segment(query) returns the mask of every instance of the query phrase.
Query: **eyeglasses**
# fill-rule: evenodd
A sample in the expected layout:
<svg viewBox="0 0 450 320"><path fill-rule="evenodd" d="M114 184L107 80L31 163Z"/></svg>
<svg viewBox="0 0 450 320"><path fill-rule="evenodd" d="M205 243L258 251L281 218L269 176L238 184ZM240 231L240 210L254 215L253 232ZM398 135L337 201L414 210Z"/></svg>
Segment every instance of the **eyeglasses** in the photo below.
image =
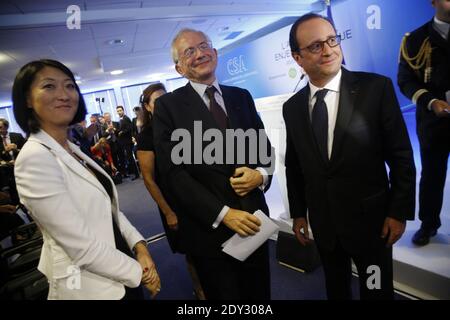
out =
<svg viewBox="0 0 450 320"><path fill-rule="evenodd" d="M209 41L204 41L206 42L202 42L195 47L190 47L184 50L182 57L179 58L183 58L188 59L195 55L197 49L198 49L202 52L207 51L212 49L212 43Z"/></svg>
<svg viewBox="0 0 450 320"><path fill-rule="evenodd" d="M324 45L326 42L330 48L338 46L341 42L341 38L340 34L335 36L331 37L324 41L319 41L315 42L308 46L303 48L299 48L299 51L307 49L312 53L319 53L323 51Z"/></svg>

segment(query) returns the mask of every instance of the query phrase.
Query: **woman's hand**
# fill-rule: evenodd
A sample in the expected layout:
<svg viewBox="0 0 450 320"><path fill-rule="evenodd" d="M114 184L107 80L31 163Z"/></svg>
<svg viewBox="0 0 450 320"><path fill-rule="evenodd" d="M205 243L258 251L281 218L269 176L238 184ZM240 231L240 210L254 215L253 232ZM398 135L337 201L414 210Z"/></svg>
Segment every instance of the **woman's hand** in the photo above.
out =
<svg viewBox="0 0 450 320"><path fill-rule="evenodd" d="M169 211L171 212L165 214L165 218L169 228L173 230L177 230L178 228L178 220L176 215L173 211Z"/></svg>
<svg viewBox="0 0 450 320"><path fill-rule="evenodd" d="M151 298L154 298L160 291L161 286L159 277L158 275L157 281L153 282L149 282L149 283L143 285L149 290L149 291L151 295Z"/></svg>
<svg viewBox="0 0 450 320"><path fill-rule="evenodd" d="M146 246L142 243L138 243L135 247L136 257L137 260L140 264L142 268L142 279L141 281L150 292L152 299L159 292L161 287L160 280L156 267Z"/></svg>

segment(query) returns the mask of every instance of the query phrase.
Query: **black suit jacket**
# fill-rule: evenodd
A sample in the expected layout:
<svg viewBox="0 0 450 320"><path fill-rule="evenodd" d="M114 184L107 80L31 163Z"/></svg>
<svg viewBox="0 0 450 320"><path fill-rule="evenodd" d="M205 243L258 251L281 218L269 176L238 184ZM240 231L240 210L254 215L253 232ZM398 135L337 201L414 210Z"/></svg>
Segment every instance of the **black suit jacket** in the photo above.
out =
<svg viewBox="0 0 450 320"><path fill-rule="evenodd" d="M410 33L406 40L406 48L410 58L417 55L427 37L432 47L431 60L431 70L429 82L425 83L424 78L426 67L426 63L420 70L412 70L401 54L398 70L398 84L403 94L411 100L416 91L423 89L428 91L420 95L417 101L416 112L417 131L419 140L422 148L428 148L449 150L450 142L450 118L438 118L433 111L428 110L428 104L433 99L438 99L446 101L445 93L450 90L450 38L447 42L433 27L433 19L419 28Z"/></svg>
<svg viewBox="0 0 450 320"><path fill-rule="evenodd" d="M17 150L13 151L14 155L14 159L16 158L19 152L22 148L26 141L24 137L19 133L11 132L9 132L11 143L13 143L17 145ZM3 139L0 135L0 153L1 159L5 161L9 161L12 160L10 153L5 151L3 141Z"/></svg>
<svg viewBox="0 0 450 320"><path fill-rule="evenodd" d="M235 168L239 166L247 166L253 168L258 166L265 167L262 163L253 164L245 163L240 165L226 164L185 164L175 165L171 159L171 151L178 142L171 142L171 135L174 130L182 128L187 130L193 137L194 129L194 121L202 121L202 133L209 128L218 128L206 105L189 83L187 85L157 99L155 109L153 121L155 151L158 174L158 183L166 199L179 217L179 230L182 250L195 255L206 256L218 256L221 251L221 244L232 236L234 232L221 223L216 230L211 227L224 205L252 213L259 209L268 215L268 210L263 191L257 188L244 197L238 196L231 187L229 179L233 174ZM220 86L229 119L229 128L246 130L251 128L258 129L264 129L262 122L257 114L253 100L248 91L234 87ZM210 143L203 143L203 148ZM270 144L267 140L269 150L271 150Z"/></svg>
<svg viewBox="0 0 450 320"><path fill-rule="evenodd" d="M291 217L306 217L307 211L315 240L319 246L329 249L333 248L337 237L347 250L357 252L379 242L384 219L388 216L401 220L414 219L415 197L415 170L411 145L394 90L392 83L388 78L370 73L352 72L342 69L339 104L333 143L331 159L327 161L321 157L313 134L308 107L310 90L308 85L288 100L282 108L287 131L286 174ZM389 178L385 165L390 167Z"/></svg>
<svg viewBox="0 0 450 320"><path fill-rule="evenodd" d="M132 123L129 117L125 115L124 115L122 119L120 119L119 124L119 131L117 132L117 136L119 143L123 145L132 144L132 131L133 131L132 127Z"/></svg>

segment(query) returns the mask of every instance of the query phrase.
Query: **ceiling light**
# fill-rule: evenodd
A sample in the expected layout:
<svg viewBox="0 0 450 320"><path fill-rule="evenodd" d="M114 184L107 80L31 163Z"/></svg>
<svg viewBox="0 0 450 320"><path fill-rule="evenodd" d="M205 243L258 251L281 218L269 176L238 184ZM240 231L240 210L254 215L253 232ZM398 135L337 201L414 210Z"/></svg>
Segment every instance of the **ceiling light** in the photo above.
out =
<svg viewBox="0 0 450 320"><path fill-rule="evenodd" d="M107 44L112 45L122 45L126 42L124 40L120 39L114 39L107 41Z"/></svg>
<svg viewBox="0 0 450 320"><path fill-rule="evenodd" d="M123 73L123 70L113 70L115 71L111 71L110 74L113 75L119 75Z"/></svg>
<svg viewBox="0 0 450 320"><path fill-rule="evenodd" d="M7 62L11 60L11 59L8 55L1 53L0 54L0 63Z"/></svg>

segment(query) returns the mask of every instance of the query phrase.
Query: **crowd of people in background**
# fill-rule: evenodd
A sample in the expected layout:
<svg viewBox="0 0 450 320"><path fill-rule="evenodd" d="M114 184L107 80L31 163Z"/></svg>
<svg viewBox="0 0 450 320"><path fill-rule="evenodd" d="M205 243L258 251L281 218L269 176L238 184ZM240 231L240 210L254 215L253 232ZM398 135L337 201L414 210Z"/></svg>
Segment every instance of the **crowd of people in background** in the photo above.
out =
<svg viewBox="0 0 450 320"><path fill-rule="evenodd" d="M138 179L140 175L135 154L136 150L136 139L142 127L142 120L140 114L140 107L134 107L136 115L132 120L126 115L123 106L118 106L116 108L119 121L113 121L111 113L107 112L100 114L91 114L89 126L85 120L72 126L71 127L71 140L76 144L88 155L94 158L97 163L112 177L116 184L122 183L123 178L129 177L133 180Z"/></svg>

